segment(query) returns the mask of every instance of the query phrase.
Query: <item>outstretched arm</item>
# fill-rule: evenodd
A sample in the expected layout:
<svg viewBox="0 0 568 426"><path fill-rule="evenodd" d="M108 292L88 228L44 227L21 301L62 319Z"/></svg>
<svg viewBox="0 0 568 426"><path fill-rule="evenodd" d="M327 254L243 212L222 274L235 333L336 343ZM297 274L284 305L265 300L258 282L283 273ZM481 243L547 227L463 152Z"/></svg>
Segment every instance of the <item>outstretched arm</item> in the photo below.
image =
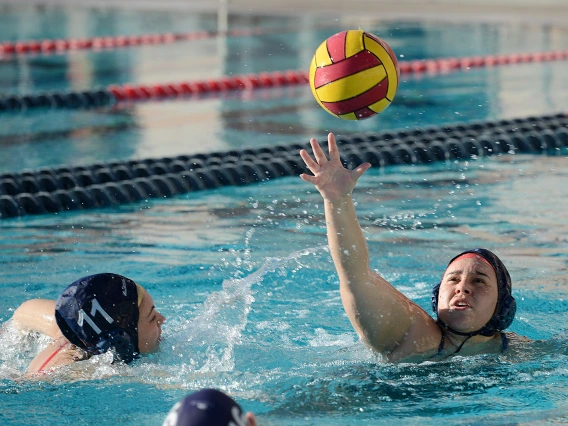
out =
<svg viewBox="0 0 568 426"><path fill-rule="evenodd" d="M353 326L362 339L375 350L388 356L396 352L398 356L427 351L436 345L439 338L439 331L432 318L422 309L411 301L370 268L368 251L364 235L359 225L351 195L358 179L371 166L367 162L351 171L342 166L334 135L330 133L328 137L329 160L315 139L310 141L315 157L315 162L304 149L299 153L314 176L302 174L302 179L315 185L324 199L328 241L333 260L340 279L340 293L345 310Z"/></svg>
<svg viewBox="0 0 568 426"><path fill-rule="evenodd" d="M23 303L17 308L12 317L14 325L18 328L27 331L35 331L54 338L61 336L61 333L55 321L55 300L33 299Z"/></svg>

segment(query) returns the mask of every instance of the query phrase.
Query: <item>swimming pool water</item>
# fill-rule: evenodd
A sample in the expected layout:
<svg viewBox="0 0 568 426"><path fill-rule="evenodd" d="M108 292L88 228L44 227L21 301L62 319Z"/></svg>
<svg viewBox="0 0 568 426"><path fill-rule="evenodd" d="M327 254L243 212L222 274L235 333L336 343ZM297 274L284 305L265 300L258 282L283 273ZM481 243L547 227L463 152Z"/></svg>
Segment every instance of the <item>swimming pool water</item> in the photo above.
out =
<svg viewBox="0 0 568 426"><path fill-rule="evenodd" d="M161 353L142 359L130 367L112 366L105 357L81 363L45 381L20 381L21 374L44 339L16 334L7 323L0 335L0 420L2 424L160 424L171 406L187 393L208 386L221 388L258 415L261 425L432 424L492 424L566 421L568 388L566 330L568 326L567 283L568 201L566 154L553 157L514 155L472 161L373 169L361 178L355 193L360 220L367 236L372 267L429 312L430 292L451 256L466 247L485 246L499 253L509 267L519 308L511 330L537 340L514 352L414 364L385 365L360 343L341 307L337 278L327 250L321 196L299 178L287 178L250 186L217 189L109 209L26 217L0 221L0 323L7 321L18 304L31 297L55 298L65 285L84 275L111 270L140 282L153 295L157 308L167 317ZM28 167L84 164L114 158L142 158L303 140L333 130L342 133L557 112L566 104L568 83L561 77L564 63L534 64L404 80L394 104L379 118L357 124L340 122L314 106L307 86L235 96L221 100L183 100L129 106L124 109L2 116L0 171L16 171ZM563 34L553 29L525 28L532 36L509 42L509 35L521 29L476 25L471 42L458 45L444 40L460 34L456 25L407 23L379 24L391 29L395 51L425 57L489 53L510 51L550 50L566 42ZM291 39L285 54L264 62L248 59L249 66L298 67L287 56L312 56L294 51ZM289 38L272 34L268 39L228 40L236 54L270 42ZM317 41L326 34L303 30L299 34ZM236 72L240 65L233 55L225 65ZM58 72L50 75L62 85L70 81ZM92 34L113 32L102 23ZM171 45L164 54L174 56L181 46ZM118 67L108 51L105 67ZM131 12L124 21L139 22L140 16ZM81 59L88 64L98 54L89 52ZM107 83L95 70L93 84ZM12 82L1 90L15 92L19 86ZM144 49L126 53L139 59ZM189 23L197 30L206 20ZM167 81L168 71L154 74ZM12 13L27 15L33 11L23 9ZM91 380L68 380L79 375ZM7 75L0 62L0 78Z"/></svg>

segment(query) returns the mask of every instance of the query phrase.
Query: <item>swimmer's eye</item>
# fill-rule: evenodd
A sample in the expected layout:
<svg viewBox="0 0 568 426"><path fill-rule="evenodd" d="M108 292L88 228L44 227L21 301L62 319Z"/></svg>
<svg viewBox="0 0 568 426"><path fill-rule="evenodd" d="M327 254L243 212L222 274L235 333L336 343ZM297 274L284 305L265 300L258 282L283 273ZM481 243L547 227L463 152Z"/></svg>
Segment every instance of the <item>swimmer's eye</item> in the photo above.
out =
<svg viewBox="0 0 568 426"><path fill-rule="evenodd" d="M155 314L150 321L150 323L154 322L157 318L157 317Z"/></svg>

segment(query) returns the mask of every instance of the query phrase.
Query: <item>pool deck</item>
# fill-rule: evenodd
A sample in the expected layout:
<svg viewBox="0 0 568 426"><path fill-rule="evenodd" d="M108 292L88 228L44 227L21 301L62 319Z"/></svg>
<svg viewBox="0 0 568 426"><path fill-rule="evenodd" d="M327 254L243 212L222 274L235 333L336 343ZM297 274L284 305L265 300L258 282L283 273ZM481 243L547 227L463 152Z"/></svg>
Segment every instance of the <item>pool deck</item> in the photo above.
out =
<svg viewBox="0 0 568 426"><path fill-rule="evenodd" d="M93 6L98 8L111 7L123 7L143 9L213 11L225 8L231 13L299 16L308 14L333 18L382 18L386 20L403 19L413 19L443 21L517 22L540 24L548 23L560 26L568 26L568 0L393 0L286 0L282 1L268 0L0 0L0 4L66 5L71 7L84 6Z"/></svg>

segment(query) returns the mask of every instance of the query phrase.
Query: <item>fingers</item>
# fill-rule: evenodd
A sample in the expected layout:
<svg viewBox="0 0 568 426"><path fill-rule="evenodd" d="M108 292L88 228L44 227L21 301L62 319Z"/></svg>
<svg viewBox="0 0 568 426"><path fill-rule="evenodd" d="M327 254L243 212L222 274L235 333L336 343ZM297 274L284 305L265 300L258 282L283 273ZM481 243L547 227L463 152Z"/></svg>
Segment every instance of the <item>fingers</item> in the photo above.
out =
<svg viewBox="0 0 568 426"><path fill-rule="evenodd" d="M371 163L364 163L360 165L355 169L351 171L351 176L354 181L356 181L371 167Z"/></svg>
<svg viewBox="0 0 568 426"><path fill-rule="evenodd" d="M323 165L328 162L328 158L315 138L310 139L310 144L312 148L315 160L310 156L306 150L301 150L300 155L309 169L314 175L318 173ZM338 147L333 133L328 133L328 147L330 160L333 160L339 162L340 158ZM360 174L364 173L365 169Z"/></svg>
<svg viewBox="0 0 568 426"><path fill-rule="evenodd" d="M303 159L306 165L311 172L315 174L318 172L320 168L319 164L314 161L310 156L306 150L301 150L300 153L301 158Z"/></svg>
<svg viewBox="0 0 568 426"><path fill-rule="evenodd" d="M333 133L329 133L328 136L328 148L329 152L330 160L339 160L340 158L339 151L336 142L335 137Z"/></svg>
<svg viewBox="0 0 568 426"><path fill-rule="evenodd" d="M322 165L328 162L328 160L325 154L316 139L312 138L310 141L311 146L314 153L314 155L319 165Z"/></svg>
<svg viewBox="0 0 568 426"><path fill-rule="evenodd" d="M317 178L315 176L311 176L306 174L301 174L300 177L305 181L314 184L315 186L317 182Z"/></svg>

